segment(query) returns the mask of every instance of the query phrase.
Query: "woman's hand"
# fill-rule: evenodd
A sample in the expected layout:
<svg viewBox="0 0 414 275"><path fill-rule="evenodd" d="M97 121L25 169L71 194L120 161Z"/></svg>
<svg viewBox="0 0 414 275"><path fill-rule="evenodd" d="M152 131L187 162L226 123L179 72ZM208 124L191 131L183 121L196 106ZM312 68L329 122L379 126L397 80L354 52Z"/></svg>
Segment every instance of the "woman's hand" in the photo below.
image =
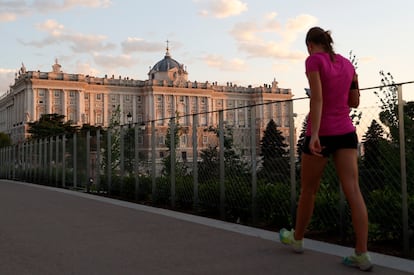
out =
<svg viewBox="0 0 414 275"><path fill-rule="evenodd" d="M319 139L318 135L312 135L310 140L309 147L310 152L314 155L321 157L323 157L322 153L321 153L323 148L322 147L320 143L320 139Z"/></svg>

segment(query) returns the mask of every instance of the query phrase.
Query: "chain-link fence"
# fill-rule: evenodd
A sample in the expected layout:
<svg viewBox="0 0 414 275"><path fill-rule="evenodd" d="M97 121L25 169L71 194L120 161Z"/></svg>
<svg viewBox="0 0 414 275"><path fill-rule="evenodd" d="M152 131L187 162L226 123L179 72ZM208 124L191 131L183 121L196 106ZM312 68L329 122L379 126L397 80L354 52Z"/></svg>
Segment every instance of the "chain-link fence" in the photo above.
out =
<svg viewBox="0 0 414 275"><path fill-rule="evenodd" d="M170 208L244 224L275 230L293 225L297 200L300 188L300 148L307 113L293 113L293 101L285 101L286 117L275 120L264 121L255 114L263 105L253 105L218 111L213 113L194 114L105 129L90 128L71 135L52 137L31 141L0 149L0 177L78 190L157 206ZM367 204L369 215L369 248L384 253L414 258L414 145L412 140L414 132L414 109L409 102L405 104L395 104L387 109L382 103L376 104L374 98L381 102L381 96L369 89L362 92L361 105L366 106L351 112L360 141L359 156L360 185ZM333 164L328 162L316 201L315 209L307 237L353 246L353 234L349 208L340 187ZM248 120L238 124L225 119L227 112L239 112L248 113ZM217 116L218 125L200 126L200 116ZM268 104L278 108L282 102L273 102ZM401 92L401 85L395 85L395 93ZM405 119L405 127L400 126L402 115Z"/></svg>

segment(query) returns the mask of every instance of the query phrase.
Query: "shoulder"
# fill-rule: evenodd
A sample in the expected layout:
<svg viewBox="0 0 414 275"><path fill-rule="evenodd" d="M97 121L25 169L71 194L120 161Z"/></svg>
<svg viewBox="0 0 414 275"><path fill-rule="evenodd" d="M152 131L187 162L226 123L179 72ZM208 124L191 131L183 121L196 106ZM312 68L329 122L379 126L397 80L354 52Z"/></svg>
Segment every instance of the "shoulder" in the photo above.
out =
<svg viewBox="0 0 414 275"><path fill-rule="evenodd" d="M348 58L346 58L339 54L336 54L335 59L336 57L336 62L340 64L340 65L345 67L351 70L355 70L354 66Z"/></svg>
<svg viewBox="0 0 414 275"><path fill-rule="evenodd" d="M329 61L329 56L328 54L320 53L316 53L307 57L305 63L307 70L314 70L321 67L325 63Z"/></svg>

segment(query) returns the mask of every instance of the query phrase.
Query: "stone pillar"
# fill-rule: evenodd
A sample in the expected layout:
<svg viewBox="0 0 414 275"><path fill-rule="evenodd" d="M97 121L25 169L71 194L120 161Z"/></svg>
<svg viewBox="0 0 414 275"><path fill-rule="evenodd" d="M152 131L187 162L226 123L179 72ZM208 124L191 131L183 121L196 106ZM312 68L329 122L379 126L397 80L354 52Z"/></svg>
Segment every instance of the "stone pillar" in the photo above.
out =
<svg viewBox="0 0 414 275"><path fill-rule="evenodd" d="M76 122L78 125L82 125L84 122L82 119L82 114L86 113L85 112L84 96L84 92L82 90L78 90L76 100Z"/></svg>
<svg viewBox="0 0 414 275"><path fill-rule="evenodd" d="M108 127L109 126L110 116L109 118L108 104L109 106L108 94L106 93L104 94L103 95L103 103L102 101L103 109L102 120L102 124L104 127ZM95 105L94 103L93 108L95 111ZM95 94L94 96L96 96ZM94 119L96 119L95 117Z"/></svg>
<svg viewBox="0 0 414 275"><path fill-rule="evenodd" d="M65 121L69 120L68 119L67 112L68 105L67 107L67 103L68 91L67 90L63 90L62 93L61 105L62 107L62 115L66 116L65 117Z"/></svg>
<svg viewBox="0 0 414 275"><path fill-rule="evenodd" d="M52 91L49 89L47 89L45 93L46 108L45 113L47 114L51 114L52 110L51 111L52 107Z"/></svg>

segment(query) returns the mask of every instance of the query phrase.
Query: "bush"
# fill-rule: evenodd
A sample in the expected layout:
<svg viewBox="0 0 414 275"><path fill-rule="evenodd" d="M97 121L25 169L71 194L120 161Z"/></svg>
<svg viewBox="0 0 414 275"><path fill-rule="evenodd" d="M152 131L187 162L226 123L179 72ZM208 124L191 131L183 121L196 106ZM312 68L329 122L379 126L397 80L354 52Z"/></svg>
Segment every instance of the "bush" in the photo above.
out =
<svg viewBox="0 0 414 275"><path fill-rule="evenodd" d="M293 225L290 213L291 206L290 191L290 185L281 183L271 184L261 181L258 182L257 195L257 211L260 225L267 227L273 227L280 228L288 226L289 224L293 226Z"/></svg>

